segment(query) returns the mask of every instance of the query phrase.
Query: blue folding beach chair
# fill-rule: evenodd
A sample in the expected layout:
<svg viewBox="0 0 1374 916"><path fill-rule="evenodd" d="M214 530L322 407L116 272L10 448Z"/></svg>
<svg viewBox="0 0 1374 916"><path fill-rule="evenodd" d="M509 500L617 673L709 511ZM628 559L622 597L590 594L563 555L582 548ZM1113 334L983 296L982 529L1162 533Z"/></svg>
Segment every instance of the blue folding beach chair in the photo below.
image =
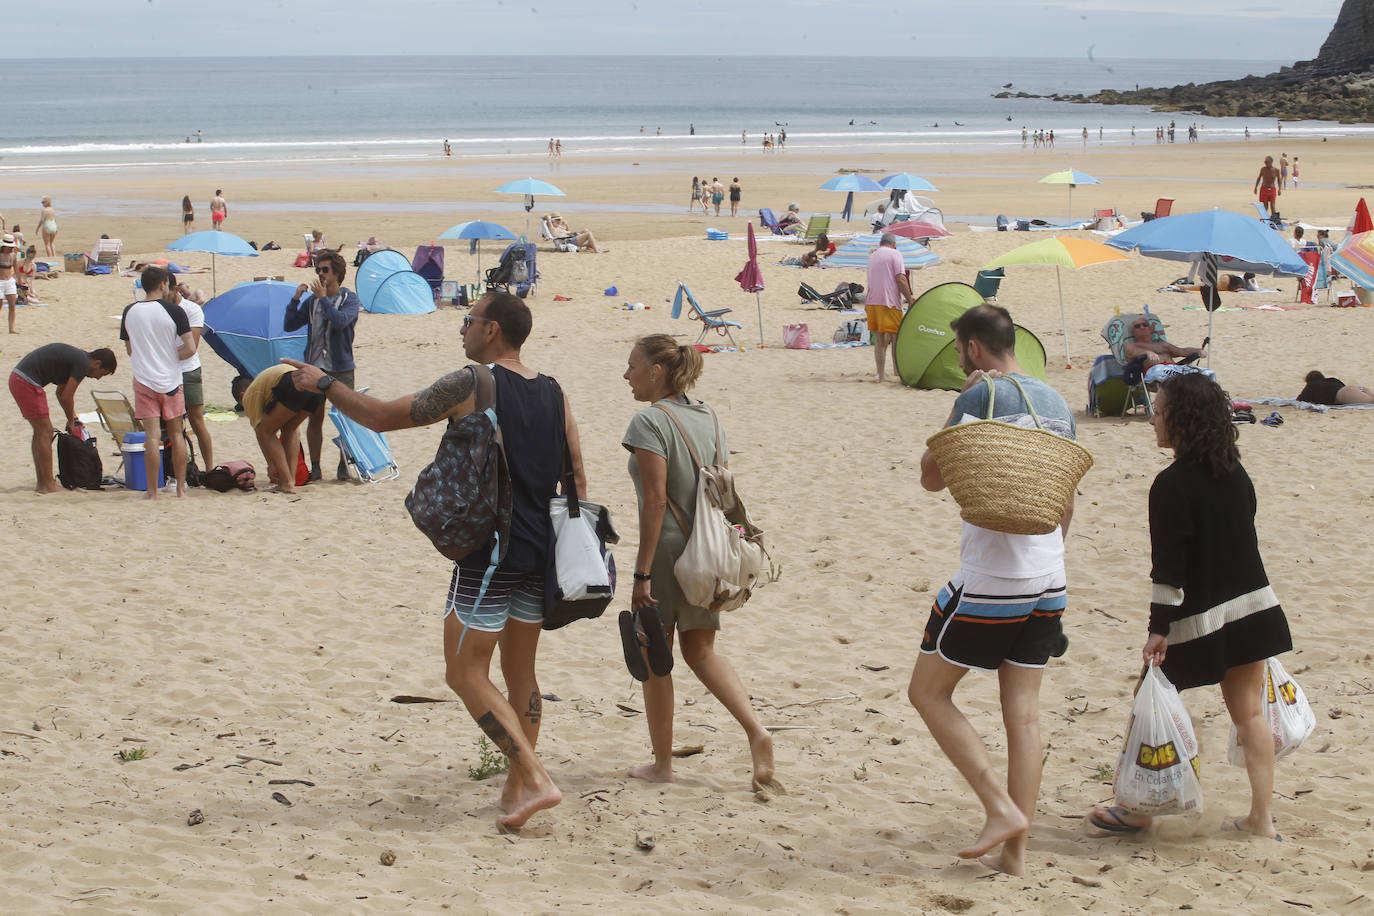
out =
<svg viewBox="0 0 1374 916"><path fill-rule="evenodd" d="M333 441L340 449L350 468L357 474L360 481L371 483L386 480L396 479L400 474L398 465L394 459L385 436L360 425L343 414L336 407L330 407L329 416L339 434Z"/></svg>
<svg viewBox="0 0 1374 916"><path fill-rule="evenodd" d="M709 331L714 330L729 339L732 346L739 347L733 339L730 328L743 328L740 323L727 320L722 317L733 310L729 308L710 310L704 310L684 283L678 280L676 294L673 302L671 318L680 319L684 300L690 305L692 313L689 318L699 320L704 324L696 343L700 344Z"/></svg>

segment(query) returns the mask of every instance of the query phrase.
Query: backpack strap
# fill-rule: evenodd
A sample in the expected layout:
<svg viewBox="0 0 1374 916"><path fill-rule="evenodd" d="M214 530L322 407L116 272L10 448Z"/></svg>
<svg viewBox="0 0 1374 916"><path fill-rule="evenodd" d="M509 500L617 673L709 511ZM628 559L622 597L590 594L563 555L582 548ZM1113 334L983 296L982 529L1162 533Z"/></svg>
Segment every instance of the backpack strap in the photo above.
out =
<svg viewBox="0 0 1374 916"><path fill-rule="evenodd" d="M695 470L699 473L703 466L694 447L677 417L666 407L656 402L653 406L667 415L679 434L693 462ZM689 539L693 528L685 522L685 513L673 498L668 495L667 500L670 509L679 528ZM716 437L716 446L715 463L719 463L722 451L722 435L718 417L709 405L705 405L715 421Z"/></svg>

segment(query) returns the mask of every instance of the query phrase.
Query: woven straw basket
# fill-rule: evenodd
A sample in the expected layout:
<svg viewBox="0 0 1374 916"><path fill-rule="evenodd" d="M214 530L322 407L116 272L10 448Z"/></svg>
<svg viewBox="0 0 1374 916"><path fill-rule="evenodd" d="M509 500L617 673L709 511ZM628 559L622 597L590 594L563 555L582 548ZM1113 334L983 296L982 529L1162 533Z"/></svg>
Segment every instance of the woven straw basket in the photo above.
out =
<svg viewBox="0 0 1374 916"><path fill-rule="evenodd" d="M1078 483L1094 463L1091 454L1077 443L1047 431L1016 379L1006 376L1017 388L1038 428L1032 429L992 420L995 389L991 379L986 379L989 386L988 419L948 427L926 440L945 482L961 510L962 519L978 527L1011 534L1045 534L1053 531L1058 525L1073 496Z"/></svg>

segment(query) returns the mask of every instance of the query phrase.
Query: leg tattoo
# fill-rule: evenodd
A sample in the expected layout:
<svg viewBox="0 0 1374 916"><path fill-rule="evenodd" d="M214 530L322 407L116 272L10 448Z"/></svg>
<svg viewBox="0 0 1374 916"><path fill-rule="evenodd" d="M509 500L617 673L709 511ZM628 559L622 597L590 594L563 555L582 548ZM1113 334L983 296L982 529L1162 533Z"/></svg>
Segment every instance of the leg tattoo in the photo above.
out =
<svg viewBox="0 0 1374 916"><path fill-rule="evenodd" d="M513 760L518 754L518 748L508 733L496 718L492 712L488 711L477 719L477 723L501 752L509 759Z"/></svg>
<svg viewBox="0 0 1374 916"><path fill-rule="evenodd" d="M529 722L533 725L539 725L542 715L542 696L536 691L531 693L529 700L528 709L525 715Z"/></svg>

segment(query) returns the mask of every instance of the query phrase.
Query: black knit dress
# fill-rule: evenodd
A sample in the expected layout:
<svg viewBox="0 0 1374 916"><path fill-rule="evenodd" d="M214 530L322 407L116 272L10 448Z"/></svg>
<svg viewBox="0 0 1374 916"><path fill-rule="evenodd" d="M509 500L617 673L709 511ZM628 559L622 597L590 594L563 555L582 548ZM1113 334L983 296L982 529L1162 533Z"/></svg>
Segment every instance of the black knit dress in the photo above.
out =
<svg viewBox="0 0 1374 916"><path fill-rule="evenodd" d="M1268 658L1293 648L1286 618L1269 584L1258 549L1254 520L1257 503L1252 482L1240 464L1219 479L1211 479L1204 465L1177 461L1158 474L1151 488L1149 502L1153 584L1149 631L1169 638L1162 673L1179 689L1220 683L1228 669Z"/></svg>

